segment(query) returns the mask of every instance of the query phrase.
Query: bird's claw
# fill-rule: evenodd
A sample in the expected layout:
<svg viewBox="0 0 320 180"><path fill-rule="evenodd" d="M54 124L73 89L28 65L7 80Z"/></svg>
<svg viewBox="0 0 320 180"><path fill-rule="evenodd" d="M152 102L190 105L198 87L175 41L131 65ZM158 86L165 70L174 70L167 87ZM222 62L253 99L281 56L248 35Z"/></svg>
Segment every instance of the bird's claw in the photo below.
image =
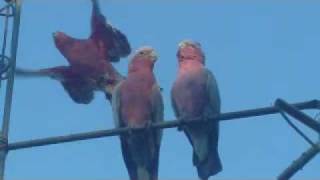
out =
<svg viewBox="0 0 320 180"><path fill-rule="evenodd" d="M127 133L129 136L133 134L134 129L131 127L130 126L127 132Z"/></svg>
<svg viewBox="0 0 320 180"><path fill-rule="evenodd" d="M153 123L149 121L149 123L148 121L145 127L146 130L148 131L152 130L153 126Z"/></svg>
<svg viewBox="0 0 320 180"><path fill-rule="evenodd" d="M185 126L186 119L182 117L180 117L179 119L178 117L179 124L177 128L178 131L183 131L184 130L186 125Z"/></svg>

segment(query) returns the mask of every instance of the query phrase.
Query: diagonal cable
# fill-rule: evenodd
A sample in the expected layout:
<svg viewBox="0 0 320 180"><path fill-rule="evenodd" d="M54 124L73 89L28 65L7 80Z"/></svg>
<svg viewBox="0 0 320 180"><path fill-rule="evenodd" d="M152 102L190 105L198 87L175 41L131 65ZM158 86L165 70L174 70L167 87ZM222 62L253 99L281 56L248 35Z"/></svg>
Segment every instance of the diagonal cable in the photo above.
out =
<svg viewBox="0 0 320 180"><path fill-rule="evenodd" d="M317 145L298 128L290 119L281 109L280 112L281 115L292 128L308 143L312 146L314 147Z"/></svg>

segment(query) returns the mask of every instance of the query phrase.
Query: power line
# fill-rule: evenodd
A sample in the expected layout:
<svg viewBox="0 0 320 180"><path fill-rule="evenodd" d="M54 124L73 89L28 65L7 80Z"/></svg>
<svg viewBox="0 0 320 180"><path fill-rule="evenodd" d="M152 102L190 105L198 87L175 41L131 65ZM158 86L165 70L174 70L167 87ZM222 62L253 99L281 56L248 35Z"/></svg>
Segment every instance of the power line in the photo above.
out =
<svg viewBox="0 0 320 180"><path fill-rule="evenodd" d="M0 150L6 149L9 150L15 150L35 147L38 146L44 146L48 145L55 144L70 142L82 140L86 140L111 136L115 136L132 131L138 131L146 129L144 128L133 129L127 128L118 128L116 129L104 130L74 134L54 137L24 141L12 143L5 145L0 146ZM259 108L239 111L224 113L216 117L213 117L212 119L221 121L238 120L242 118L246 118L265 115L275 114L280 112L277 107L262 107L264 108ZM167 120L167 121L151 125L149 128L163 129L168 128L173 128L181 126L186 124L197 123L206 123L199 121L192 121L188 122L176 120ZM295 108L302 110L307 109L319 109L320 101L316 100L304 102L292 104Z"/></svg>

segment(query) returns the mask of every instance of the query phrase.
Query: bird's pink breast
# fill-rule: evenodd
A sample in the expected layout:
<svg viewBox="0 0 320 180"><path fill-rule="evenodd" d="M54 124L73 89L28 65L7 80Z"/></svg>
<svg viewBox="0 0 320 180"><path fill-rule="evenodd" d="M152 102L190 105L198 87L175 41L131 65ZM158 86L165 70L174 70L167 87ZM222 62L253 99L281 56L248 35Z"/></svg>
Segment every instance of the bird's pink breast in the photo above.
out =
<svg viewBox="0 0 320 180"><path fill-rule="evenodd" d="M203 113L208 102L208 96L206 82L206 77L201 69L194 69L193 71L187 70L185 71L180 69L178 77L174 85L173 90L173 97L178 107L180 113L181 111L185 117L186 116L190 118L195 118L203 114Z"/></svg>
<svg viewBox="0 0 320 180"><path fill-rule="evenodd" d="M128 76L128 78L121 87L121 116L125 123L130 126L138 127L145 126L151 119L152 108L151 103L151 99L150 99L152 88L155 82L154 78L152 73L144 72L134 73Z"/></svg>

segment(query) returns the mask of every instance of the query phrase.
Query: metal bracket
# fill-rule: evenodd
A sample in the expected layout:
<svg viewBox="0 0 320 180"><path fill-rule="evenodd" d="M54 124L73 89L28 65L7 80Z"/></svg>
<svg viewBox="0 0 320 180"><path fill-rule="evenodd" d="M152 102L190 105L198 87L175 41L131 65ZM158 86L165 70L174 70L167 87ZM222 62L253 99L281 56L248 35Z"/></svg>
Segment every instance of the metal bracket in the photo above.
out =
<svg viewBox="0 0 320 180"><path fill-rule="evenodd" d="M0 80L4 80L8 78L8 73L10 69L11 65L11 63L9 62L11 62L9 57L2 55L0 55Z"/></svg>
<svg viewBox="0 0 320 180"><path fill-rule="evenodd" d="M320 152L320 137L319 138L319 141L307 150L287 168L279 175L277 179L280 180L288 180L290 179L301 169L310 161ZM279 100L276 100L275 106L287 113L298 120L299 121L304 124L308 127L319 133L319 136L320 136L320 122L319 120L317 121L306 114L302 112L295 107L289 104L283 100L281 99L277 99Z"/></svg>
<svg viewBox="0 0 320 180"><path fill-rule="evenodd" d="M302 112L293 106L281 99L277 99L279 100L276 100L275 106L282 110L283 111L287 113L299 121L315 131L319 133L320 133L320 123L315 120L306 114Z"/></svg>

